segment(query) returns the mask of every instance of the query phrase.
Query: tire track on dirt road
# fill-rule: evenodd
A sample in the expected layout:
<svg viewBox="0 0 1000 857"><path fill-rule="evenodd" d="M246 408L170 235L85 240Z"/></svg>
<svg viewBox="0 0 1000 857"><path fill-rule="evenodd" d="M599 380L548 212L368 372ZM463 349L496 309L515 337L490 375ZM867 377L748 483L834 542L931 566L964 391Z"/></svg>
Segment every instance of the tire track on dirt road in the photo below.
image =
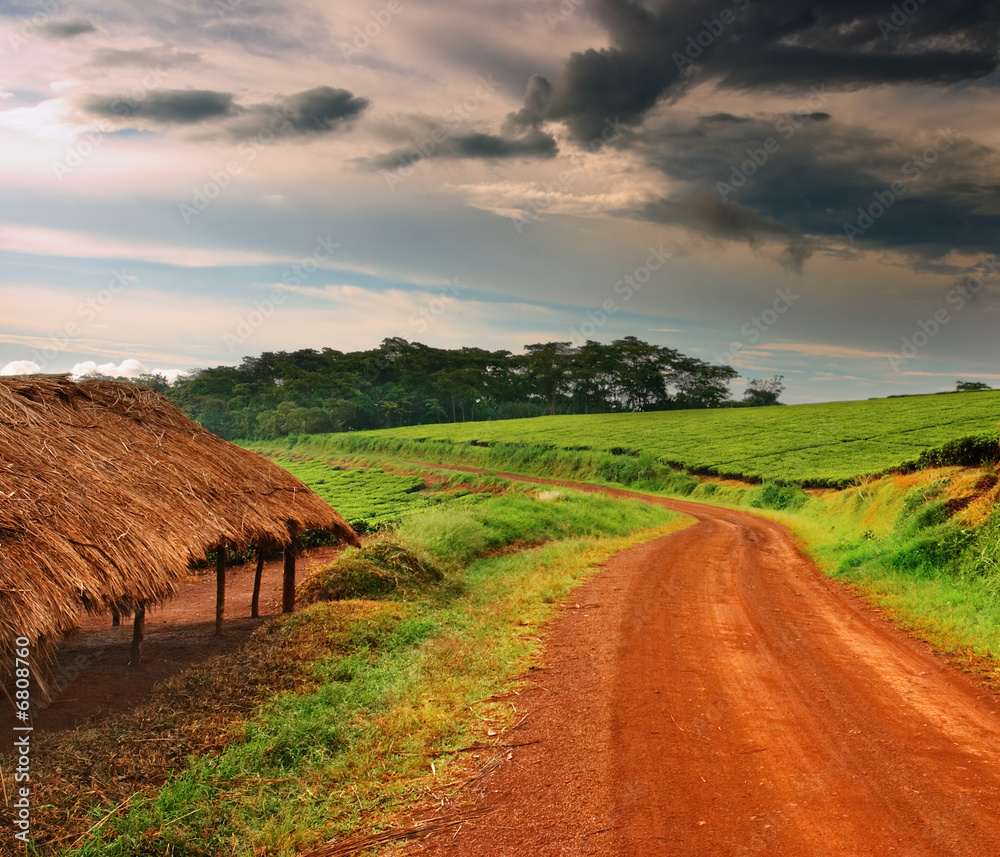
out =
<svg viewBox="0 0 1000 857"><path fill-rule="evenodd" d="M488 777L479 807L489 814L452 834L424 840L421 853L484 857L560 855L781 855L785 857L904 855L995 857L1000 851L1000 699L831 581L797 551L789 533L779 524L747 513L579 484L498 474L510 478L642 498L696 518L695 526L617 554L570 597L579 609L566 609L548 630L543 670L530 672L526 687L510 699L527 718L517 730L512 760Z"/></svg>

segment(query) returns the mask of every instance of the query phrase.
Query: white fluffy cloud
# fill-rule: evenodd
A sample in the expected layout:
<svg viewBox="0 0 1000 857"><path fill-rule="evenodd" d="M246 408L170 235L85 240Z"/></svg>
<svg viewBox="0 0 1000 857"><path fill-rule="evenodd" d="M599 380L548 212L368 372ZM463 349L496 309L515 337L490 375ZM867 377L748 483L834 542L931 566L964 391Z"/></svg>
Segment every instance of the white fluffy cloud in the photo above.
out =
<svg viewBox="0 0 1000 857"><path fill-rule="evenodd" d="M22 375L39 373L41 369L39 365L33 361L21 360L16 360L6 364L0 372L0 376Z"/></svg>
<svg viewBox="0 0 1000 857"><path fill-rule="evenodd" d="M114 377L135 378L148 374L154 374L163 375L171 385L187 373L183 369L150 369L137 359L127 359L118 364L112 362L98 364L94 361L83 361L73 366L71 373L74 379L96 374Z"/></svg>

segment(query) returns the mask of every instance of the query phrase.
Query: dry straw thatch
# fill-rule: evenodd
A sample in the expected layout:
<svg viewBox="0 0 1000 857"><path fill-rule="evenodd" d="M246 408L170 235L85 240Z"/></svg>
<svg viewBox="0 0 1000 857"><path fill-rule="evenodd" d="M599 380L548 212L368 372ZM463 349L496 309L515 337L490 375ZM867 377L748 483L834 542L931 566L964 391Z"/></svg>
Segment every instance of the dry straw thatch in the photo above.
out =
<svg viewBox="0 0 1000 857"><path fill-rule="evenodd" d="M93 613L163 601L188 574L190 565L220 543L239 550L255 543L266 548L288 546L305 528L323 528L356 545L358 536L338 514L297 479L265 459L210 434L155 391L116 381L72 381L64 376L0 377L0 656L8 667L16 637L26 637L47 647L77 625L81 606Z"/></svg>

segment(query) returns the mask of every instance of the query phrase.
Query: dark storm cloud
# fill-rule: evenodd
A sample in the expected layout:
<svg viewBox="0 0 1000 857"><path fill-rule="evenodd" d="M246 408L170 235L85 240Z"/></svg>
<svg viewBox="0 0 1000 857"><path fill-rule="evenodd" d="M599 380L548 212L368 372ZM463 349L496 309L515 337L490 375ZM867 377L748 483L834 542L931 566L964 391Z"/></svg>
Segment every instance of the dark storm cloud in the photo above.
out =
<svg viewBox="0 0 1000 857"><path fill-rule="evenodd" d="M143 119L166 124L191 124L233 115L236 109L232 94L207 90L149 90L139 98L123 95L91 95L83 101L83 109L95 116L111 119Z"/></svg>
<svg viewBox="0 0 1000 857"><path fill-rule="evenodd" d="M322 133L332 130L338 125L361 114L370 103L367 99L355 96L350 92L344 89L321 86L286 97L281 104L282 109L287 113L293 129L300 134Z"/></svg>
<svg viewBox="0 0 1000 857"><path fill-rule="evenodd" d="M612 46L573 53L555 81L536 75L529 82L522 109L510 117L513 126L536 126L548 121L564 122L579 143L595 139L608 118L637 125L661 99L681 98L692 84L711 79L731 89L802 89L822 82L832 89L851 89L886 84L945 83L982 78L997 69L1000 38L1000 6L993 0L959 0L943 4L910 0L896 6L864 0L823 0L804 5L800 0L690 0L686 2L638 2L634 0L590 0L585 9L606 27Z"/></svg>
<svg viewBox="0 0 1000 857"><path fill-rule="evenodd" d="M91 32L96 32L96 27L88 20L77 18L51 21L41 24L38 29L42 36L54 40L63 40L68 39Z"/></svg>
<svg viewBox="0 0 1000 857"><path fill-rule="evenodd" d="M722 86L733 89L771 88L776 90L797 89L822 83L832 87L849 89L872 85L917 83L946 84L984 77L994 71L997 65L994 55L984 52L962 51L955 52L929 51L914 56L884 54L858 55L847 65L841 52L794 47L775 47L763 55L754 57L752 62L742 63L734 53L715 64Z"/></svg>
<svg viewBox="0 0 1000 857"><path fill-rule="evenodd" d="M274 104L240 105L234 102L232 94L207 90L150 90L137 95L93 95L83 100L83 109L96 117L123 120L143 120L170 125L188 125L222 120L209 135L232 139L243 139L265 132L281 137L302 137L330 133L360 114L369 106L369 101L346 90L325 86L315 88L278 99Z"/></svg>
<svg viewBox="0 0 1000 857"><path fill-rule="evenodd" d="M258 104L242 109L242 115L228 127L228 136L240 139L269 130L280 136L293 136L306 137L332 132L361 115L369 107L369 100L344 89L321 86L281 98L273 105Z"/></svg>
<svg viewBox="0 0 1000 857"><path fill-rule="evenodd" d="M760 215L757 211L732 202L726 202L709 193L697 193L674 199L660 198L650 202L639 214L645 219L666 224L683 226L716 238L745 242L755 249L775 240L785 246L779 258L783 265L797 272L801 272L803 264L814 251L815 241L773 218Z"/></svg>
<svg viewBox="0 0 1000 857"><path fill-rule="evenodd" d="M657 198L635 213L642 218L687 227L716 239L744 241L755 247L775 241L785 245L783 262L796 269L819 247L896 250L910 257L912 264L930 269L954 250L970 255L1000 253L1000 173L997 152L948 129L929 131L919 140L903 141L835 122L825 112L807 111L768 118L716 114L690 122L671 121L639 132L627 144L672 180L678 190L668 198Z"/></svg>
<svg viewBox="0 0 1000 857"><path fill-rule="evenodd" d="M649 59L628 55L615 49L573 54L556 87L543 77L536 75L529 80L522 109L507 119L510 127L539 127L541 123L552 120L565 122L575 140L582 143L598 139L609 118L627 124L638 123L655 104L676 76L666 66L663 57Z"/></svg>
<svg viewBox="0 0 1000 857"><path fill-rule="evenodd" d="M174 68L195 65L200 62L200 55L196 53L181 51L169 46L162 46L128 50L100 49L93 52L90 65L95 67L106 68L141 67Z"/></svg>
<svg viewBox="0 0 1000 857"><path fill-rule="evenodd" d="M405 146L375 157L364 163L370 168L391 170L412 165L422 160L433 159L466 159L499 160L523 157L546 158L555 156L559 150L554 137L539 131L532 131L518 139L479 132L451 133L439 128L429 132L422 140L415 140L413 146Z"/></svg>

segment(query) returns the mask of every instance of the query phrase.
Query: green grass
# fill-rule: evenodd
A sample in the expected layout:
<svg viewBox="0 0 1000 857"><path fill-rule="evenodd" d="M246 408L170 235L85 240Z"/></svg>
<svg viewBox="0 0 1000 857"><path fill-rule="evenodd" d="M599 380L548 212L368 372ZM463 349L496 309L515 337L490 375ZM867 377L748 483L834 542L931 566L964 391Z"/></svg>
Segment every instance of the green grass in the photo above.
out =
<svg viewBox="0 0 1000 857"><path fill-rule="evenodd" d="M287 666L258 670L263 689L204 747L192 738L202 713L192 700L223 699L240 671L216 665L183 680L184 695L162 699L160 720L139 713L128 728L113 724L89 738L88 759L109 745L126 760L142 755L160 728L194 750L166 757L167 783L142 781L128 761L108 762L98 771L133 800L113 813L119 799L87 804L89 819L75 818L76 829L102 825L76 853L91 855L179 855L292 853L355 830L378 827L460 775L464 756L456 751L511 723L509 710L487 700L530 664L538 648L537 629L576 582L614 551L681 524L661 508L553 488L512 488L493 476L435 475L435 486L501 489L487 493L452 492L446 501L401 516L397 535L412 556L425 557L444 575L418 575L373 594L389 600L325 602L267 626L256 646L281 635L295 652L301 635L305 654L264 661ZM717 504L748 507L788 524L822 569L887 607L897 620L996 679L1000 642L1000 512L982 520L949 514L945 501L962 493L954 487L974 473L946 470L861 481L849 489L808 492L777 477L755 485L718 484L674 472L649 450L634 455L522 445L473 446L445 441L415 441L352 434L290 440L296 455L363 455L387 476L404 479L392 457L479 465L586 481L607 481ZM359 557L383 572L399 558L376 549ZM548 543L535 551L504 552L535 541ZM329 475L324 468L301 470L311 479ZM72 767L73 755L61 752L58 764ZM50 821L50 830L62 830L66 822ZM315 648L324 635L330 639L327 649Z"/></svg>
<svg viewBox="0 0 1000 857"><path fill-rule="evenodd" d="M389 459L347 459L334 463L303 456L306 446L299 449L294 457L290 457L286 450L270 442L253 444L250 448L266 456L304 482L332 506L361 534L395 528L409 515L446 503L454 503L472 494L488 496L505 492L511 488L510 481L490 476L441 471L433 474L433 485L428 485L429 473L419 477L411 472L399 472L406 469L400 462Z"/></svg>
<svg viewBox="0 0 1000 857"><path fill-rule="evenodd" d="M634 456L520 445L473 446L445 441L410 441L384 432L350 437L348 451L337 434L292 439L294 448L371 454L496 467L520 473L597 483L625 485L634 489L760 512L783 520L800 538L802 546L827 573L864 592L872 600L890 609L899 621L948 651L963 652L968 656L1000 658L1000 525L995 518L986 523L951 517L943 501L951 479L969 471L937 471L871 480L856 479L856 485L842 490L808 493L796 485L767 481L759 485L709 483L672 470L646 450ZM434 538L472 545L482 536L465 520L453 533L447 524L432 529ZM880 405L975 398L979 393L859 403ZM948 449L949 440L937 447Z"/></svg>
<svg viewBox="0 0 1000 857"><path fill-rule="evenodd" d="M798 537L801 547L826 573L865 594L871 601L887 609L897 622L947 652L961 656L968 663L1000 679L1000 511L995 508L987 521L976 526L961 517L951 517L943 499L950 482L949 475L928 474L924 479L913 475L904 486L898 478L887 477L856 488L804 497L792 511L763 512L787 525Z"/></svg>
<svg viewBox="0 0 1000 857"><path fill-rule="evenodd" d="M801 537L803 546L826 572L865 592L870 599L890 609L900 622L949 651L962 652L971 657L1000 657L1000 523L977 526L950 517L942 501L950 477L931 474L905 477L914 487L903 489L894 478L858 482L858 486L814 496L793 485L770 481L757 486L704 482L670 469L645 449L635 456L517 445L474 446L438 441L406 441L384 432L365 438L351 435L352 450L391 456L492 466L522 473L612 484L704 502L746 508L781 518ZM453 530L442 513L441 525L429 528L434 539L475 546L482 537L467 519ZM296 450L341 448L338 434L294 439ZM857 404L878 406L975 399L978 394L914 398ZM971 428L961 423L955 433ZM938 448L950 446L946 439Z"/></svg>
<svg viewBox="0 0 1000 857"><path fill-rule="evenodd" d="M471 443L511 445L500 454L516 466L519 446L524 456L540 464L548 451L557 459L575 451L579 460L588 461L587 453L623 453L623 457L645 454L658 463L678 465L693 472L740 476L754 480L833 485L846 483L860 475L876 474L917 462L921 454L963 437L985 435L996 440L1000 408L1000 391L774 407L661 412L657 413L566 416L487 422L430 425L328 436L331 450L354 451L389 447L394 442L421 440L436 441L440 454L460 455L470 462L500 463L498 457ZM319 435L308 439L315 446Z"/></svg>
<svg viewBox="0 0 1000 857"><path fill-rule="evenodd" d="M255 633L247 649L186 673L162 690L153 705L67 739L50 741L43 753L38 790L57 805L39 812L34 829L51 839L67 836L59 853L83 855L147 855L290 854L358 829L369 830L392 819L399 809L428 801L426 789L445 790L469 759L458 751L510 723L510 708L488 700L530 665L538 650L537 629L553 614L554 606L603 559L626 546L682 525L680 517L661 508L570 491L551 494L524 487L501 496L469 495L447 506L409 515L396 544L409 544L408 556L428 555L446 574L397 593L395 601L326 601L268 623ZM463 538L439 537L442 527L453 535L470 529L481 534L478 551L498 551L523 541L522 530L545 545L536 549L475 559ZM389 567L410 561L375 545L367 559ZM104 800L87 799L94 782L85 773L95 757ZM245 691L246 703L229 712L233 684ZM93 825L99 825L73 849L66 846Z"/></svg>
<svg viewBox="0 0 1000 857"><path fill-rule="evenodd" d="M600 495L590 495L570 490L560 490L508 495L502 503L481 500L482 495L470 495L464 508L453 503L411 518L404 522L399 531L403 538L423 549L442 563L466 563L474 557L509 545L538 543L554 539L585 536L606 537L622 537L635 528L637 515L645 528L655 526L660 520L658 507L622 507L619 501Z"/></svg>
<svg viewBox="0 0 1000 857"><path fill-rule="evenodd" d="M424 481L418 476L407 476L386 472L380 468L345 467L316 460L305 460L279 456L273 461L304 482L332 506L352 525L365 532L399 521L404 516L427 506L429 502L426 494L421 492L425 486Z"/></svg>
<svg viewBox="0 0 1000 857"><path fill-rule="evenodd" d="M671 469L646 450L634 456L516 445L472 446L440 441L408 441L385 432L349 439L353 452L491 466L528 474L610 484L720 505L748 508L780 519L799 535L803 547L827 573L865 592L872 600L890 609L900 622L945 649L974 657L1000 658L1000 522L976 526L951 517L942 501L951 477L931 472L904 477L913 487L905 489L897 479L859 480L855 487L811 495L797 486L769 480L758 486L704 482ZM479 544L480 535L467 520L453 532L443 517L441 526L431 528L433 538L461 544ZM296 450L337 449L346 454L338 434L294 439ZM949 395L870 403L879 405L956 399Z"/></svg>

